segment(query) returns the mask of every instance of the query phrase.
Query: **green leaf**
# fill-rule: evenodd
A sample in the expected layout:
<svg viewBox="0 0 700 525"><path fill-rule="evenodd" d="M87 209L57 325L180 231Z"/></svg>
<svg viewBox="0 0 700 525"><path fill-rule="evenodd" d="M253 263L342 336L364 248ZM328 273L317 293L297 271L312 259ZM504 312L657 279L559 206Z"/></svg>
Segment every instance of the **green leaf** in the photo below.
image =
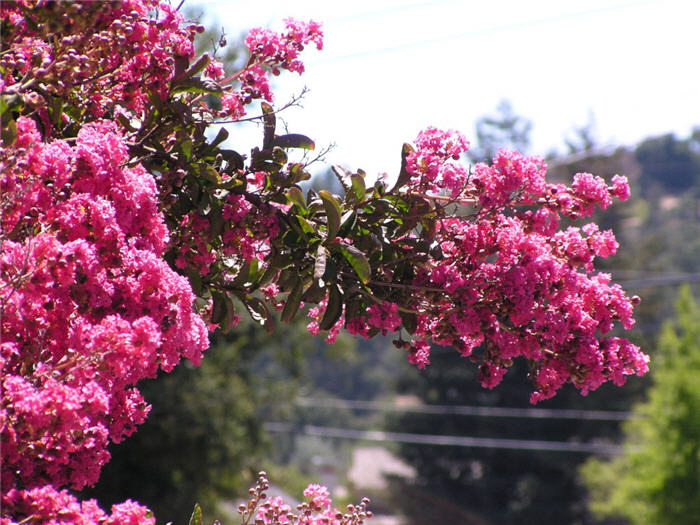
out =
<svg viewBox="0 0 700 525"><path fill-rule="evenodd" d="M219 325L221 330L224 334L228 333L233 326L236 313L235 308L231 299L228 294L224 294L224 298L226 310L224 317L222 321Z"/></svg>
<svg viewBox="0 0 700 525"><path fill-rule="evenodd" d="M235 278L229 283L228 283L230 287L236 288L240 288L244 287L248 280L250 273L251 264L249 261L245 261L241 265Z"/></svg>
<svg viewBox="0 0 700 525"><path fill-rule="evenodd" d="M279 289L283 292L291 291L291 290L296 283L299 274L296 268L292 268L288 267L281 272L277 282Z"/></svg>
<svg viewBox="0 0 700 525"><path fill-rule="evenodd" d="M334 174L346 193L350 192L351 185L350 180L351 172L345 168L339 165L332 165L331 169Z"/></svg>
<svg viewBox="0 0 700 525"><path fill-rule="evenodd" d="M287 153L279 146L274 146L272 150L272 155L271 153L272 160L281 166L283 166L287 163L288 159Z"/></svg>
<svg viewBox="0 0 700 525"><path fill-rule="evenodd" d="M189 525L202 525L203 521L202 509L197 502L194 507L193 512L189 521Z"/></svg>
<svg viewBox="0 0 700 525"><path fill-rule="evenodd" d="M298 186L294 185L287 190L286 195L288 202L294 204L302 211L306 211L307 208L303 193L301 189Z"/></svg>
<svg viewBox="0 0 700 525"><path fill-rule="evenodd" d="M53 96L50 98L48 107L49 109L51 123L52 123L54 127L60 127L62 120L61 118L63 113L63 104L61 98Z"/></svg>
<svg viewBox="0 0 700 525"><path fill-rule="evenodd" d="M399 316L401 317L402 321L403 328L410 334L414 334L417 328L417 317L415 313L409 312L399 312Z"/></svg>
<svg viewBox="0 0 700 525"><path fill-rule="evenodd" d="M304 293L302 296L302 301L313 303L317 303L324 299L326 295L325 287L320 287L317 281L314 281Z"/></svg>
<svg viewBox="0 0 700 525"><path fill-rule="evenodd" d="M184 160L188 162L191 158L193 144L191 140L184 140L179 142L178 141L178 146L182 154Z"/></svg>
<svg viewBox="0 0 700 525"><path fill-rule="evenodd" d="M68 115L74 122L80 122L84 113L86 112L86 109L77 107L65 101L64 106L64 113ZM130 121L126 119L129 125L124 127L130 131L136 131L136 128L133 128ZM118 115L117 119L123 126L123 120L120 120Z"/></svg>
<svg viewBox="0 0 700 525"><path fill-rule="evenodd" d="M303 290L303 279L298 278L293 288L289 294L280 318L285 322L289 322L293 319L299 308L301 302L301 298Z"/></svg>
<svg viewBox="0 0 700 525"><path fill-rule="evenodd" d="M228 138L229 134L229 132L223 127L221 127L218 132L214 140L211 142L210 147L214 148L223 142Z"/></svg>
<svg viewBox="0 0 700 525"><path fill-rule="evenodd" d="M409 144L405 143L402 148L401 159L401 166L399 175L397 181L393 187L391 191L395 191L399 189L407 183L410 179L412 175L407 171L407 158L409 154L415 151L413 147Z"/></svg>
<svg viewBox="0 0 700 525"><path fill-rule="evenodd" d="M210 214L209 212L208 217L210 224L210 231L212 238L216 239L223 231L224 219L223 220L222 210L217 203L213 202L212 204Z"/></svg>
<svg viewBox="0 0 700 525"><path fill-rule="evenodd" d="M333 326L341 316L342 312L343 301L341 292L338 286L334 284L329 286L329 295L327 307L319 326L320 330L328 330L333 327Z"/></svg>
<svg viewBox="0 0 700 525"><path fill-rule="evenodd" d="M352 174L350 178L353 192L355 199L359 202L363 202L365 197L366 191L366 187L364 179L361 175L357 174Z"/></svg>
<svg viewBox="0 0 700 525"><path fill-rule="evenodd" d="M190 78L198 74L202 71L208 66L211 61L211 57L206 53L202 54L198 60L183 73L182 79Z"/></svg>
<svg viewBox="0 0 700 525"><path fill-rule="evenodd" d="M212 294L213 306L212 304L211 323L218 324L223 321L226 315L226 307L225 294L221 292L217 291L213 291Z"/></svg>
<svg viewBox="0 0 700 525"><path fill-rule="evenodd" d="M250 263L248 274L248 278L247 282L251 284L257 282L258 278L260 277L262 273L260 270L260 264L259 259L253 258Z"/></svg>
<svg viewBox="0 0 700 525"><path fill-rule="evenodd" d="M16 104L17 97L2 96L0 99L0 122L1 128L0 137L4 146L9 147L15 142L17 135L17 130L16 123L12 115L12 106Z"/></svg>
<svg viewBox="0 0 700 525"><path fill-rule="evenodd" d="M244 160L242 156L237 152L233 150L221 150L219 152L222 156L224 160L226 160L229 165L229 170L236 170L244 168Z"/></svg>
<svg viewBox="0 0 700 525"><path fill-rule="evenodd" d="M298 148L311 150L315 150L315 142L306 136L299 134L288 134L279 136L273 138L269 145L273 147L276 146L283 148Z"/></svg>
<svg viewBox="0 0 700 525"><path fill-rule="evenodd" d="M4 121L9 116L11 116L11 112L15 107L19 105L20 101L20 97L15 94L10 95L4 95L0 96L0 121Z"/></svg>
<svg viewBox="0 0 700 525"><path fill-rule="evenodd" d="M301 216L295 216L304 233L312 236L316 233L316 229L313 223L312 223L307 219Z"/></svg>
<svg viewBox="0 0 700 525"><path fill-rule="evenodd" d="M362 295L358 294L353 294L351 289L346 293L345 310L345 316L346 320L350 320L356 318L361 315L364 311L362 297Z"/></svg>
<svg viewBox="0 0 700 525"><path fill-rule="evenodd" d="M264 326L269 332L272 332L274 325L270 312L266 304L259 298L247 295L244 299L243 302L253 320Z"/></svg>
<svg viewBox="0 0 700 525"><path fill-rule="evenodd" d="M198 166L199 172L199 176L215 184L221 184L221 178L219 172L212 166L206 163L199 163Z"/></svg>
<svg viewBox="0 0 700 525"><path fill-rule="evenodd" d="M315 281L320 281L322 278L326 270L326 265L328 252L327 252L326 248L321 245L319 245L315 259L313 276Z"/></svg>
<svg viewBox="0 0 700 525"><path fill-rule="evenodd" d="M293 260L289 253L279 253L271 258L269 262L270 266L278 269L282 269L286 268L292 264Z"/></svg>
<svg viewBox="0 0 700 525"><path fill-rule="evenodd" d="M261 102L261 107L263 115L264 132L263 149L268 149L270 148L275 137L276 121L275 111L271 105L265 102Z"/></svg>
<svg viewBox="0 0 700 525"><path fill-rule="evenodd" d="M323 202L323 205L325 209L327 218L327 240L331 241L335 238L340 227L341 212L341 208L340 204L334 196L325 190L319 191L319 195Z"/></svg>
<svg viewBox="0 0 700 525"><path fill-rule="evenodd" d="M310 180L311 176L308 172L304 170L304 165L299 163L293 163L289 168L289 172L290 182L294 184L306 180Z"/></svg>
<svg viewBox="0 0 700 525"><path fill-rule="evenodd" d="M256 283L255 282L256 286L263 286L272 280L279 270L279 268L274 266L270 262L270 264L265 270L260 277Z"/></svg>
<svg viewBox="0 0 700 525"><path fill-rule="evenodd" d="M367 284L371 279L371 267L365 255L360 250L353 246L340 245L340 250L341 252L354 269L363 284Z"/></svg>
<svg viewBox="0 0 700 525"><path fill-rule="evenodd" d="M202 276L197 269L190 267L186 267L185 271L193 291L198 295L202 293L203 287Z"/></svg>
<svg viewBox="0 0 700 525"><path fill-rule="evenodd" d="M383 180L377 179L373 187L374 189L374 193L375 197L379 198L383 198L386 193L387 187L386 183Z"/></svg>
<svg viewBox="0 0 700 525"><path fill-rule="evenodd" d="M341 226L338 234L342 237L347 237L352 230L355 226L357 221L357 214L355 210L351 209L346 211L341 218Z"/></svg>
<svg viewBox="0 0 700 525"><path fill-rule="evenodd" d="M172 89L172 93L175 94L184 92L191 93L209 94L220 95L223 91L222 86L210 79L203 79L199 77L195 77L178 82L176 86Z"/></svg>
<svg viewBox="0 0 700 525"><path fill-rule="evenodd" d="M5 147L9 147L13 145L17 137L17 129L15 120L11 118L7 120L3 120L2 125L1 136L2 142Z"/></svg>

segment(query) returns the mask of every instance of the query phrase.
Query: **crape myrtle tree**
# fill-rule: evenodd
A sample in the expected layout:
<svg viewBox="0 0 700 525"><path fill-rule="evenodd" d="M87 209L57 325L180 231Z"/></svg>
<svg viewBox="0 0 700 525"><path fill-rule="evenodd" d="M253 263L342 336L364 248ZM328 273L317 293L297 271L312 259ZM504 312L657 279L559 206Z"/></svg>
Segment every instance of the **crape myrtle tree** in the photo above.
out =
<svg viewBox="0 0 700 525"><path fill-rule="evenodd" d="M546 184L543 160L500 150L491 163L468 168L459 160L469 145L460 133L429 128L403 149L396 182L368 184L361 170L335 169L346 191L343 198L323 191L303 193L298 184L309 177L304 163L288 160L288 149L313 149L313 141L300 134L278 134L269 75L304 71L298 54L307 46L322 47L320 24L287 19L284 33L254 28L244 40L251 56L243 68L229 76L210 55L195 56L192 43L201 26L187 24L175 6L150 0L103 2L2 2L0 64L2 257L1 261L2 373L2 522L154 523L150 511L130 500L103 511L94 500L80 501L70 492L94 484L109 456L107 444L128 438L150 410L136 386L141 379L172 370L183 358L199 364L212 330L231 331L244 311L270 331L276 309L284 322L303 312L310 317L309 329L332 341L341 329L365 337L392 332L397 346L420 368L429 364L430 342L451 347L477 365L480 384L494 388L517 357L527 361L534 387L531 402L551 397L568 381L585 394L609 380L622 385L627 375L646 372L648 358L626 339L606 335L616 323L630 329L634 299L593 268L594 258L611 256L617 245L613 235L592 223L560 230L559 218L582 219L629 193L625 177L615 176L610 184L590 174L577 174L571 186ZM296 515L278 499L266 499L267 481L263 474L240 510L243 522L359 523L368 516L364 503L335 512L323 487L310 486ZM247 120L262 121L261 143L246 156L226 146L227 131L211 126Z"/></svg>

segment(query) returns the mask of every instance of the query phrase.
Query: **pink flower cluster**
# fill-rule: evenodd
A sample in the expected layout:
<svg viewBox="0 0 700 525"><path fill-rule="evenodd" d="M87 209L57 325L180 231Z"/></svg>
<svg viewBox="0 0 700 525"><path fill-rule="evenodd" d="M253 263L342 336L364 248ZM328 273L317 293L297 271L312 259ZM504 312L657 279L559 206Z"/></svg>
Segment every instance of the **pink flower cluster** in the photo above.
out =
<svg viewBox="0 0 700 525"><path fill-rule="evenodd" d="M221 233L212 235L212 219L195 211L188 213L171 232L171 246L176 252L175 267L182 269L188 267L197 268L201 276L208 276L216 263L216 268L229 268L230 272L225 275L224 279L233 279L236 275L235 271L240 265L253 262L263 263L271 251L270 242L280 233L280 226L274 207L261 203L253 204L242 194L229 194L223 200Z"/></svg>
<svg viewBox="0 0 700 525"><path fill-rule="evenodd" d="M278 295L296 271L324 261L305 252L307 235L315 240L355 201L335 202L327 196L310 204L298 234L279 239L298 217L274 177L302 178L277 150L254 150L249 168L241 167L242 157L205 142L203 130L216 117L240 119L252 100L273 100L268 73L305 70L298 54L310 43L322 49L320 24L287 20L285 35L255 28L245 41L252 55L246 68L226 80L220 63L204 65L204 78L187 77L197 26L185 26L178 10L156 0L125 0L111 3L75 2L65 5L25 0L0 6L4 43L0 89L16 125L16 141L0 150L0 380L3 393L0 409L2 523L40 521L55 523L154 523L147 509L129 501L114 507L108 516L92 501L79 502L63 488L79 489L95 482L108 457L107 444L125 439L146 418L149 408L135 386L139 380L173 368L183 357L197 364L208 344L206 322L194 311L195 299L189 281L167 265L165 258L193 279L214 312L216 300L231 291L256 312L267 308L253 292L260 286L261 296L281 309ZM630 195L625 177L615 176L611 185L590 174L576 174L572 186L546 184L544 161L501 150L490 165L479 164L471 171L458 161L469 145L461 133L430 128L420 134L404 165L409 179L400 192L370 198L367 207L399 204L417 218L366 214L368 231L379 223L379 236L354 231L342 239L326 239L330 258L342 252L362 281L330 282L332 292L309 311L316 333L329 304L335 321L327 336L332 342L342 327L364 337L406 329L411 339L394 341L418 367L428 365L431 343L453 346L464 356L480 364L480 380L486 388L497 385L516 356L531 360L536 389L532 402L550 397L567 381L586 393L609 380L621 385L627 375L645 373L648 358L629 341L608 335L615 325L631 328L633 302L607 275L594 273L593 260L616 252L615 236L593 224L560 230L560 218L579 219ZM245 511L263 523L358 524L371 515L363 503L343 514L333 509L325 487L309 486L297 516L277 498L263 503L267 482L262 476ZM391 243L385 256L362 258L361 246ZM211 109L201 91L221 94L223 111ZM225 321L236 320L228 297L224 296ZM156 167L157 180L138 162ZM267 145L283 137L271 138L266 120Z"/></svg>
<svg viewBox="0 0 700 525"><path fill-rule="evenodd" d="M207 326L194 310L195 298L188 280L171 269L163 258L166 251L177 269L194 269L206 277L215 264L230 271L221 278L228 283L244 265L261 263L270 253L270 241L279 233L278 209L260 197L267 174L252 171L246 179L246 194L222 192L219 213L188 212L168 231L162 211L172 204L187 172L183 168L158 174L157 180L136 161L139 127L156 114L151 109L170 97L194 57L193 38L203 27L183 24L184 18L173 5L155 0L127 0L112 3L76 2L66 5L22 1L0 5L4 44L0 90L24 116L8 113L16 122L16 139L0 151L0 243L0 363L3 397L0 406L0 438L2 442L2 515L17 520L86 523L154 523L146 509L128 502L114 508L110 518L93 501L79 502L61 487L80 489L95 482L109 455L107 445L129 436L146 417L150 409L135 387L140 380L174 368L184 357L197 364L208 344ZM303 72L299 52L310 42L322 47L320 25L289 20L284 36L255 29L248 40L253 56L249 65L236 75L240 90L215 84L225 76L221 64L211 61L200 78L191 81L223 91L224 113L238 118L244 114L243 106L256 99L273 100L268 74L284 69ZM200 117L214 112L196 95L188 95ZM181 138L173 134L162 138L165 148Z"/></svg>
<svg viewBox="0 0 700 525"><path fill-rule="evenodd" d="M505 150L499 151L491 164L478 163L472 173L456 161L469 145L459 133L430 128L418 135L415 151L408 153L405 167L412 176L402 191L405 200L425 203L432 200L433 228L406 235L406 244L398 259L416 257L414 240L424 234L430 245L413 268L414 275L411 281L395 281L393 267L374 269L375 293L388 299L348 318L348 312L339 320L349 332L366 337L407 328L411 340L398 339L394 344L408 351L408 360L421 368L429 364L430 343L450 346L480 365L479 381L490 389L498 384L517 356L531 361L535 387L531 402L552 397L563 384L571 381L584 395L609 380L621 385L626 375L646 373L648 357L629 341L608 336L616 323L628 330L633 326L633 301L605 274L594 273L594 258L613 255L618 246L612 231L600 231L595 223L559 230L560 217L575 219L592 215L594 207L607 208L615 197L625 199L630 195L626 178L616 175L610 187L599 177L583 173L575 176L572 186L546 184L544 160ZM310 311L312 330L316 329L326 307L325 303ZM414 322L404 326L399 310Z"/></svg>
<svg viewBox="0 0 700 525"><path fill-rule="evenodd" d="M113 506L109 515L104 512L97 504L95 500L79 501L66 490L57 491L53 486L45 486L26 490L11 489L3 497L3 514L18 517L23 517L33 523L46 523L54 525L155 525L155 519L148 509L130 500ZM5 518L0 518L0 524L9 525L13 522Z"/></svg>
<svg viewBox="0 0 700 525"><path fill-rule="evenodd" d="M408 155L406 169L412 176L409 186L413 190L421 192L447 190L451 196L456 197L460 194L466 183L468 176L468 171L464 165L457 163L463 153L467 151L469 144L464 135L457 131L451 130L445 131L430 127L420 132L416 140L416 150Z"/></svg>
<svg viewBox="0 0 700 525"><path fill-rule="evenodd" d="M290 18L285 20L287 33L280 34L265 28L253 28L244 41L251 54L250 59L247 66L234 76L241 83L238 89L226 92L222 97L222 110L219 116L226 117L236 120L243 118L246 114L245 106L256 100L260 99L272 102L274 97L269 81L268 74L279 75L282 69L302 74L305 66L298 56L307 44L313 43L320 50L323 44L323 35L320 24L314 21L302 22Z"/></svg>
<svg viewBox="0 0 700 525"><path fill-rule="evenodd" d="M39 500L31 504L34 489L69 498L45 486L81 488L97 481L101 467L109 458L107 444L125 439L145 419L149 408L134 386L142 378L155 376L159 368L169 371L184 357L198 363L209 341L203 320L193 311L194 296L186 279L172 271L161 257L169 236L158 208L155 180L140 167L126 168L127 150L116 125L100 120L82 127L73 146L64 141L44 142L33 120L20 116L16 145L3 149L0 159L3 186L0 272L2 401L1 416L3 507L41 506Z"/></svg>
<svg viewBox="0 0 700 525"><path fill-rule="evenodd" d="M283 34L278 34L268 29L258 28L251 30L245 40L245 44L257 61L264 63L272 68L273 74L279 74L281 69L303 73L305 68L298 55L308 43L313 43L319 51L323 47L323 35L320 24L314 21L302 22L290 18L285 20L287 32Z"/></svg>
<svg viewBox="0 0 700 525"><path fill-rule="evenodd" d="M57 9L51 20L34 20L34 24L29 24L21 9L30 8L31 1L25 8L11 2L4 2L0 8L0 18L9 22L9 31L3 38L13 45L0 57L0 63L7 72L3 78L3 91L22 93L32 86L23 84L22 79L29 77L43 83L50 94L68 100L78 108L87 108L95 116L102 116L117 103L137 112L144 110L152 93L166 99L177 57L194 57L193 39L195 34L204 28L195 25L183 26L184 17L170 5L153 0L127 0L117 3L75 2L68 8ZM49 45L41 28L37 23L62 23L62 31L54 45ZM36 108L42 115L46 116L46 99L27 91L25 101Z"/></svg>
<svg viewBox="0 0 700 525"><path fill-rule="evenodd" d="M561 214L573 219L591 215L595 206L607 208L614 197L627 198L629 190L625 177L616 176L610 188L603 179L587 174L576 174L572 187L545 184L545 164L541 159L526 157L511 151L499 151L491 165L478 164L472 174L458 190L442 174L423 159L441 159L443 171L450 153L461 151L451 133L442 134L439 149L436 130L430 130L431 141L421 134L416 153L409 157L408 170L415 170L417 187L428 184L450 191L450 198L473 204L474 213L464 216L445 216L438 220L433 243L441 248L422 267L411 285L422 291L407 300L409 308L418 312L417 327L410 347L410 359L421 367L428 363L427 341L451 346L480 363L480 381L489 389L498 383L515 357L524 357L534 362L535 387L532 403L552 396L565 382L572 382L584 394L609 380L621 385L625 375L646 373L648 357L626 340L605 337L617 322L626 329L632 328L632 301L618 285L611 284L609 275L594 273L593 259L614 254L618 245L611 231L601 232L594 223L557 232Z"/></svg>

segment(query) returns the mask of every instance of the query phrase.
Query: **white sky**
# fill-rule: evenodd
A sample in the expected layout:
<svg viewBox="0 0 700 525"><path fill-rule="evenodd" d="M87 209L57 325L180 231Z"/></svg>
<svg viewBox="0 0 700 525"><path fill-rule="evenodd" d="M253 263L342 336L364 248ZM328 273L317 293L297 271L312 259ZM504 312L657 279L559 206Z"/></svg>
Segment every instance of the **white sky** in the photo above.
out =
<svg viewBox="0 0 700 525"><path fill-rule="evenodd" d="M188 0L188 5L205 9L205 23L222 24L231 36L258 25L281 30L283 18L314 19L324 24L325 46L321 53L310 47L304 55L307 72L301 77L290 73L277 78L276 104L280 105L306 85L311 90L303 102L304 109L291 109L282 117L289 122L290 131L308 134L320 146L334 141L337 145L327 161L365 170L370 174L397 171L402 143L414 139L418 131L430 125L459 129L473 139L476 118L494 111L500 99L509 99L516 113L533 120L532 153L545 154L554 148L562 148L564 135L593 118L600 144L632 144L642 138L671 131L685 137L694 125L700 125L700 2L693 0L600 0L576 1L554 0L462 0L360 0L338 2L311 0ZM246 133L255 141L238 149L242 152L260 140L254 128Z"/></svg>

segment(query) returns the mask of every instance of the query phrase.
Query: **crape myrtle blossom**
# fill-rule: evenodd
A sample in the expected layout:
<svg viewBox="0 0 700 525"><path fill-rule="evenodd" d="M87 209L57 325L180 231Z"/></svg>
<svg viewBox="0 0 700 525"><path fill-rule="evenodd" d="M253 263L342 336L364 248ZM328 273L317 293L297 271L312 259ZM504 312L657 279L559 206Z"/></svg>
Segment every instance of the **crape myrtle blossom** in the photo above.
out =
<svg viewBox="0 0 700 525"><path fill-rule="evenodd" d="M256 524L265 525L361 525L374 514L366 508L370 500L364 498L361 503L356 505L352 504L348 505L345 512L333 508L328 489L322 485L311 484L303 491L304 499L294 510L279 497L268 498L269 483L265 472L260 472L255 486L249 491L250 495L248 502L240 505L238 511L246 524L253 516Z"/></svg>
<svg viewBox="0 0 700 525"><path fill-rule="evenodd" d="M281 69L286 69L300 74L304 72L304 65L299 58L299 54L308 43L313 43L319 51L323 46L323 35L320 24L314 21L303 22L288 18L285 22L287 32L283 34L278 34L268 29L258 28L251 30L245 40L245 44L253 56L264 57L263 61L272 68L273 74L279 74Z"/></svg>
<svg viewBox="0 0 700 525"><path fill-rule="evenodd" d="M153 524L155 520L146 508L130 501L115 506L107 514L92 500L80 502L65 489L80 489L97 481L102 466L109 460L108 444L126 439L146 417L150 408L134 385L144 378L172 370L184 357L198 364L208 344L207 327L187 278L175 272L163 257L166 250L180 250L173 267L194 266L205 275L218 256L195 235L209 222L199 215L185 215L177 228L167 225L162 212L174 187L183 180L183 171L150 173L135 158L131 123L147 115L154 102L168 100L181 63L194 59L193 37L203 27L183 24L183 16L168 4L149 0L113 2L38 3L29 0L2 4L3 40L0 58L3 122L3 144L0 154L2 196L0 200L0 267L1 379L0 429L2 444L2 523L26 522L124 524ZM261 260L270 252L266 242L279 230L275 213L264 203L250 204L242 194L228 197L225 221L232 223L221 254ZM289 21L290 38L282 62L259 53L258 60L302 72L297 55L303 45L313 39L320 48L320 32L316 23L303 35L305 25ZM272 99L266 71L254 61L240 75L239 109L255 98ZM210 79L221 80L224 70L213 61L204 72ZM260 175L250 174L250 189L261 186ZM6 102L21 108L18 115L7 111ZM253 210L263 209L257 221Z"/></svg>
<svg viewBox="0 0 700 525"><path fill-rule="evenodd" d="M23 77L30 74L28 82L43 83L48 92L59 97L79 101L96 117L101 117L117 103L137 112L144 110L152 93L166 99L175 62L180 57L194 57L193 37L195 33L203 31L203 27L196 25L182 25L183 18L171 5L153 0L127 0L107 3L75 2L69 6L59 3L41 6L61 29L54 44L49 44L46 29L37 30L31 15L25 16L23 10L31 9L36 2L28 0L3 3L3 18L10 22L3 37L11 45L0 61L14 72L3 77L6 91L20 90L24 86ZM27 101L45 116L45 111L41 109L45 102L41 97L33 96ZM158 18L148 16L155 10L159 12Z"/></svg>
<svg viewBox="0 0 700 525"><path fill-rule="evenodd" d="M269 73L279 75L282 69L302 74L305 66L298 56L307 44L313 43L318 50L322 49L323 35L320 24L314 21L302 22L289 18L285 20L286 31L283 35L264 28L251 29L244 42L251 55L247 66L235 75L240 84L238 89L225 93L222 98L222 110L218 115L235 120L243 118L246 114L245 106L258 99L273 102L274 96L268 78ZM219 75L221 70L216 69L209 73Z"/></svg>
<svg viewBox="0 0 700 525"><path fill-rule="evenodd" d="M492 162L469 167L460 161L469 144L459 132L428 128L404 149L399 180L391 190L382 180L368 188L362 172L339 171L345 197L323 191L303 193L298 183L310 177L303 162L289 162L287 148L314 149L313 140L298 134L278 135L269 74L304 70L299 53L307 46L323 47L320 24L287 20L284 34L255 28L245 40L251 58L241 70L227 77L216 57L195 57L193 39L203 28L186 22L174 6L154 0L67 3L21 0L0 5L3 38L0 42L1 139L0 160L0 334L2 474L2 523L154 523L147 509L129 500L104 513L93 500L80 502L67 490L94 484L109 456L107 446L129 437L150 411L137 389L138 381L172 369L185 358L198 365L208 345L208 331L235 327L241 308L270 330L274 311L286 322L302 311L310 317L309 330L334 341L341 329L360 336L396 333L395 345L419 368L429 364L431 344L449 345L479 366L482 385L496 386L516 357L530 361L534 402L553 396L566 382L586 393L609 380L620 386L628 375L645 373L648 358L626 339L608 335L614 327L631 328L633 302L608 276L594 271L595 258L615 254L615 236L592 223L560 229L560 218L581 219L630 195L625 177L614 176L611 185L590 174L577 174L571 186L546 184L544 160L500 150ZM358 524L369 516L364 502L343 514L332 508L326 488L311 485L297 516L281 501L262 497L268 483L262 475L242 513L263 523ZM224 145L229 133L220 128L215 138L206 132L213 123L243 120L252 101L261 101L262 144L244 156Z"/></svg>
<svg viewBox="0 0 700 525"><path fill-rule="evenodd" d="M131 500L112 506L110 515L103 511L97 504L95 500L80 501L67 490L58 491L52 485L26 490L10 489L3 499L3 512L9 515L20 516L31 516L34 523L45 523L53 525L155 525L155 519L147 508ZM3 516L0 521L3 525L16 523Z"/></svg>
<svg viewBox="0 0 700 525"><path fill-rule="evenodd" d="M585 394L609 380L621 385L626 375L646 373L648 357L626 340L607 336L616 323L629 330L633 325L633 301L607 275L594 272L594 258L614 255L618 246L612 231L600 231L595 223L559 230L561 216L576 219L592 215L594 207L607 208L615 197L626 199L630 193L626 178L616 175L610 187L599 177L584 173L575 175L572 186L546 184L544 160L505 150L499 151L491 164L479 163L471 171L457 161L468 145L461 133L430 128L418 135L414 149L405 158L409 176L404 195L432 200L440 214L434 226L430 249L421 259L410 282L394 282L392 270L376 275L377 286L391 290L392 301L379 301L369 306L366 312L349 317L345 310L344 324L349 332L367 337L378 331L399 333L395 345L408 351L408 360L421 368L429 364L430 342L453 347L479 365L481 385L492 388L498 384L516 357L524 357L532 363L535 389L530 399L533 403L552 396L568 381ZM414 316L415 327L409 329L410 341L403 340L400 312ZM312 332L318 332L318 323L326 309L325 304L310 310ZM445 211L449 205L461 207L461 212L449 214ZM408 247L404 257L411 257L413 245Z"/></svg>
<svg viewBox="0 0 700 525"><path fill-rule="evenodd" d="M149 408L134 386L142 378L155 376L159 368L169 372L184 356L197 364L209 342L204 322L193 310L194 296L187 280L170 269L161 256L169 236L158 207L155 180L139 166L125 169L126 151L117 126L105 120L83 126L72 146L62 141L42 142L33 120L20 116L18 140L10 155L4 157L2 181L5 202L2 224L3 237L1 266L2 284L2 428L3 488L19 484L28 488L51 484L79 489L97 481L101 467L109 458L106 444L123 440L145 419Z"/></svg>

